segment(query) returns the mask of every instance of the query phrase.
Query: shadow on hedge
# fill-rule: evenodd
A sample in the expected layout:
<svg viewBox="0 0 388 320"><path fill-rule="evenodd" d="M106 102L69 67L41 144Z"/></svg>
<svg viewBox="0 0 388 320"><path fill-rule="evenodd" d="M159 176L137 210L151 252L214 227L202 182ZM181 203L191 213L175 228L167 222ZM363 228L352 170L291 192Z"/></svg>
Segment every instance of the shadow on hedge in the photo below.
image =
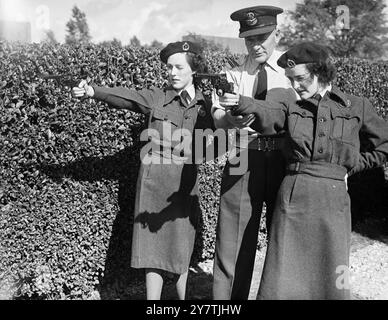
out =
<svg viewBox="0 0 388 320"><path fill-rule="evenodd" d="M65 164L45 164L40 167L41 171L59 184L65 176L73 180L91 182L108 180L118 182L118 199L119 210L114 220L106 256L104 274L100 279L98 288L101 299L145 299L145 282L143 270L130 267L133 223L141 223L143 227L149 228L151 232L157 232L165 222L184 217L179 210L174 210L173 207L182 208L182 199L187 203L198 200L198 196L189 195L193 188L193 184L182 183L177 191L168 198L169 206L165 209L157 213L143 212L138 215L135 222L133 215L136 193L136 186L140 165L140 145L136 145L124 149L114 155L102 158L92 157L85 157L73 162ZM200 212L196 212L189 217L192 225L197 226L203 222ZM182 172L182 181L195 181L195 178L186 176L194 173L185 166ZM170 287L177 279L166 275L166 294L171 296ZM200 243L196 240L195 247L195 252L202 250Z"/></svg>
<svg viewBox="0 0 388 320"><path fill-rule="evenodd" d="M74 180L91 182L107 180L118 182L118 200L119 210L114 220L106 256L104 274L100 279L99 287L100 299L141 299L138 292L144 284L144 274L142 270L135 269L130 267L131 248L133 224L133 214L136 191L136 185L140 164L139 158L140 146L125 147L124 149L114 155L102 158L92 157L86 157L70 163L59 165L42 165L40 170L55 181L60 182L64 177L68 177Z"/></svg>

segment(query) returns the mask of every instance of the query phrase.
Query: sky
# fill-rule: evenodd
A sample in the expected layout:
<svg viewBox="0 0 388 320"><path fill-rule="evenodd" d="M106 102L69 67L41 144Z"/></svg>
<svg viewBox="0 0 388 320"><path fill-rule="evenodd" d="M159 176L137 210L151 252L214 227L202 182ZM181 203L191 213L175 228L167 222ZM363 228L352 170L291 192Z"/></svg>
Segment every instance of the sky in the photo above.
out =
<svg viewBox="0 0 388 320"><path fill-rule="evenodd" d="M86 15L92 41L96 43L115 38L121 41L124 45L129 43L130 39L135 36L140 40L141 44L149 44L155 39L165 44L169 42L177 41L190 32L197 34L228 37L238 37L239 23L230 19L231 13L242 8L259 5L269 5L281 7L285 10L295 10L295 4L303 0L269 0L263 1L259 0L69 0L0 0L0 20L21 21L31 22L31 42L38 42L44 39L44 30L51 29L59 42L64 42L66 31L66 23L70 20L72 6L77 5ZM278 18L278 23L282 23L286 14L280 14Z"/></svg>

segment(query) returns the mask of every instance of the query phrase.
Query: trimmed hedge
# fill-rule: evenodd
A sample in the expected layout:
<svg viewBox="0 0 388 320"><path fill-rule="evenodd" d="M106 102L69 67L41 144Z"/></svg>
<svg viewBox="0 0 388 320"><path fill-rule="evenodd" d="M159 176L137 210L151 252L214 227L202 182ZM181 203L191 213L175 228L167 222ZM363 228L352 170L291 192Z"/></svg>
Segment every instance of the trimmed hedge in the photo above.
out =
<svg viewBox="0 0 388 320"><path fill-rule="evenodd" d="M11 273L19 282L17 296L23 298L46 299L87 299L98 289L102 298L128 297L127 286L136 281L143 281L142 272L129 268L131 241L132 216L141 144L138 138L146 123L146 116L123 110L110 110L103 104L92 100L80 101L71 99L69 89L51 80L42 79L41 74L70 74L77 79L88 77L97 85L122 86L138 89L154 86L163 87L166 83L166 67L159 62L159 50L142 48L97 45L77 46L38 44L23 45L0 42L0 212L1 243L0 276ZM383 117L387 117L388 99L387 64L345 59L336 61L339 72L338 85L346 91L368 97ZM193 262L213 257L221 175L224 159L200 167L200 179L202 221L196 243ZM211 72L218 72L228 54L220 51L206 51ZM353 177L351 183L363 185L363 177Z"/></svg>

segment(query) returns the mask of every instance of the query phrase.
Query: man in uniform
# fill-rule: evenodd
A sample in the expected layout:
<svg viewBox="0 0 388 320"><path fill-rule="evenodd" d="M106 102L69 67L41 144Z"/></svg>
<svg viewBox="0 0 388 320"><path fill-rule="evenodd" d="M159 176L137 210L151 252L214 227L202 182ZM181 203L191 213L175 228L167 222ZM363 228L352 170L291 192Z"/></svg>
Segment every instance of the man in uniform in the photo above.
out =
<svg viewBox="0 0 388 320"><path fill-rule="evenodd" d="M233 110L223 107L222 97L213 99L212 114L217 128L236 129L236 146L237 154L247 153L247 157L240 156L240 159L248 159L247 171L237 175L230 170L234 165L232 159L228 159L224 169L221 186L220 210L218 220L215 253L214 269L213 298L218 300L239 299L248 299L254 264L263 202L266 202L266 212L267 230L269 227L277 192L285 172L285 161L280 150L283 140L283 132L269 132L265 135L260 135L248 126L254 121L253 115L245 116L233 115ZM240 23L239 37L244 38L248 53L242 61L232 68L226 71L228 80L234 83L235 93L249 97L262 100L269 99L270 93L282 88L291 88L290 83L284 74L284 70L277 65L277 61L282 53L275 49L280 39L280 34L277 28L277 15L283 12L281 8L270 6L257 6L239 10L231 14L231 19ZM238 136L243 134L241 130L247 130L248 136L248 145L239 144Z"/></svg>

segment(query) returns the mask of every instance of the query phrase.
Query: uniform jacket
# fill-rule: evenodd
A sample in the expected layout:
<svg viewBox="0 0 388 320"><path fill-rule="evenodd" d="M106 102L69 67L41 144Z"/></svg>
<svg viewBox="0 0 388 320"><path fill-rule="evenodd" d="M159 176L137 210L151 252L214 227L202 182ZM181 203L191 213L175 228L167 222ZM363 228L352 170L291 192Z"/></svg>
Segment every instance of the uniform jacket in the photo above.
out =
<svg viewBox="0 0 388 320"><path fill-rule="evenodd" d="M176 152L175 145L181 141L175 141L172 135L180 129L187 129L190 134L196 129L204 129L214 127L210 111L211 104L206 101L201 92L197 90L194 98L188 106L172 87L162 89L154 88L137 91L124 88L108 88L94 87L96 99L101 100L117 108L123 108L149 115L149 129L153 129L153 134L149 136L150 140L157 148L148 150L144 156L151 155L151 162L142 161L137 182L134 215L131 260L131 266L135 268L155 268L179 274L187 272L194 245L197 224L200 216L197 161L188 162L189 154ZM195 152L190 155L195 158Z"/></svg>
<svg viewBox="0 0 388 320"><path fill-rule="evenodd" d="M180 96L171 86L164 89L155 88L145 89L137 91L121 87L111 88L106 88L94 86L95 93L94 98L105 102L117 108L121 108L145 114L149 116L149 128L158 131L159 136L152 138L153 142L161 146L161 150L171 149L172 155L178 157L182 154L174 154L176 145L181 142L171 138L175 130L180 129L186 129L191 133L196 129L214 129L214 124L210 113L211 101L206 99L200 91L196 90L195 97L188 106L186 102L182 103ZM193 140L192 146L196 142Z"/></svg>
<svg viewBox="0 0 388 320"><path fill-rule="evenodd" d="M256 108L255 113L257 117L255 123L251 125L257 130L270 134L274 134L280 130L287 129L289 142L285 151L288 163L297 162L321 161L344 166L350 174L366 169L383 164L388 154L388 126L386 121L379 117L370 102L366 99L343 93L335 86L331 91L326 93L319 103L312 99L293 101L283 96L283 101L279 103L255 100L247 97L241 97L240 104L253 104Z"/></svg>

